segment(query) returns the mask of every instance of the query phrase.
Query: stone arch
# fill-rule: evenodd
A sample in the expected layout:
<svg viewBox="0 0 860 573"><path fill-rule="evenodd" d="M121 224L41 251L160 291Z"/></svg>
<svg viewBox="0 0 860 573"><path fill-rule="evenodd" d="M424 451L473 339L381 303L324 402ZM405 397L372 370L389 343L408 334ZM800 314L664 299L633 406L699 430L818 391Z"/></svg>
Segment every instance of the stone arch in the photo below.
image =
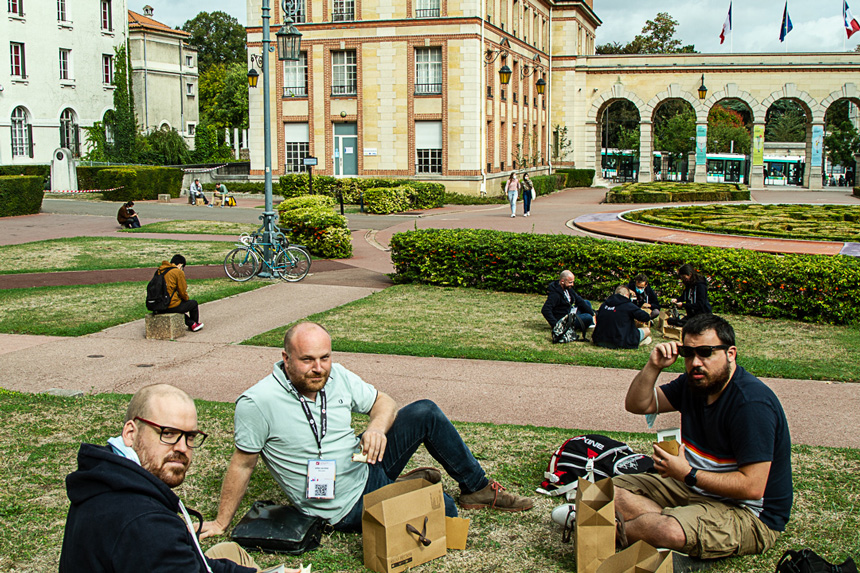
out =
<svg viewBox="0 0 860 573"><path fill-rule="evenodd" d="M740 100L747 104L752 113L752 123L763 123L767 108L762 106L754 96L748 92L740 90L737 85L733 83L728 83L722 91L714 92L711 96L707 98L703 105L705 115L703 121L707 123L707 118L712 107L721 100L730 98Z"/></svg>
<svg viewBox="0 0 860 573"><path fill-rule="evenodd" d="M830 106L835 102L841 99L848 99L860 106L860 92L854 83L846 83L838 90L834 91L820 102L820 105L825 115ZM822 121L824 116L822 114Z"/></svg>
<svg viewBox="0 0 860 573"><path fill-rule="evenodd" d="M687 91L682 90L679 84L674 83L669 85L667 90L657 94L646 104L645 109L648 116L653 123L655 111L663 101L670 99L681 99L686 101L691 104L696 115L696 122L707 122L707 112L703 112L703 106L698 97Z"/></svg>
<svg viewBox="0 0 860 573"><path fill-rule="evenodd" d="M779 90L773 92L766 98L761 103L764 113L777 101L781 99L790 99L799 101L809 114L808 119L809 123L823 123L824 119L824 114L820 104L805 91L800 91L794 83L787 83Z"/></svg>
<svg viewBox="0 0 860 573"><path fill-rule="evenodd" d="M597 122L600 114L606 106L615 100L624 99L628 100L635 105L640 115L640 119L650 117L645 113L646 105L635 93L630 91L622 84L616 82L611 89L594 100L586 118L587 122Z"/></svg>

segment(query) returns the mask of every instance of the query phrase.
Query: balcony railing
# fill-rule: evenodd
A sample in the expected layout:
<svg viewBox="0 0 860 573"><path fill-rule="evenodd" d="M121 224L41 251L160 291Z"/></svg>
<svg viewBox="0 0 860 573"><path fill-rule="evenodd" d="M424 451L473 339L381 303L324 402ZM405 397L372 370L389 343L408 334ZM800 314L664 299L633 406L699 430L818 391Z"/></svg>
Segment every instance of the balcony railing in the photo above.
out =
<svg viewBox="0 0 860 573"><path fill-rule="evenodd" d="M306 86L288 87L285 86L283 89L283 97L307 97L307 90Z"/></svg>
<svg viewBox="0 0 860 573"><path fill-rule="evenodd" d="M428 9L415 9L415 18L436 18L440 17L440 8L430 8Z"/></svg>
<svg viewBox="0 0 860 573"><path fill-rule="evenodd" d="M344 85L332 85L332 95L336 96L339 95L357 95L357 82L351 82Z"/></svg>
<svg viewBox="0 0 860 573"><path fill-rule="evenodd" d="M415 95L442 94L442 83L429 83L427 84L415 84Z"/></svg>

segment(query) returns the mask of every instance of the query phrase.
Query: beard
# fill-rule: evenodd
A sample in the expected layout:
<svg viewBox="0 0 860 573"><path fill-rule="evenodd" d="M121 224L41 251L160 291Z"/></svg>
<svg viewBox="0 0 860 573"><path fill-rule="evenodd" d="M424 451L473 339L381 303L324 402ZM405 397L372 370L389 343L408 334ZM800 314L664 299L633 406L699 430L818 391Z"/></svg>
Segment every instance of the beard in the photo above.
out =
<svg viewBox="0 0 860 573"><path fill-rule="evenodd" d="M184 481L186 474L191 462L190 458L181 452L173 451L160 460L151 458L146 452L138 452L142 467L159 479L171 488L177 487ZM169 462L179 462L183 465L179 466Z"/></svg>
<svg viewBox="0 0 860 573"><path fill-rule="evenodd" d="M289 380L300 394L316 393L323 389L330 375L330 370L323 370L318 374L308 372L304 373L295 372L286 364L284 370Z"/></svg>
<svg viewBox="0 0 860 573"><path fill-rule="evenodd" d="M729 363L727 361L723 368L710 372L701 367L694 367L687 372L687 383L691 391L696 395L702 398L706 398L719 393L725 386L731 376L731 371ZM703 376L699 381L692 377L695 373Z"/></svg>

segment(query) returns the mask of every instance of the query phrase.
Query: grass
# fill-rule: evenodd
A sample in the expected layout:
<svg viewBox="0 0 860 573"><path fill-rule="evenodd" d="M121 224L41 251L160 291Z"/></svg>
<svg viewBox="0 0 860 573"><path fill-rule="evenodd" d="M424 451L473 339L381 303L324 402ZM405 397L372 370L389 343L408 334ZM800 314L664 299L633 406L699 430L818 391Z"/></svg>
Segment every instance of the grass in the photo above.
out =
<svg viewBox="0 0 860 573"><path fill-rule="evenodd" d="M229 241L181 241L172 240L100 237L77 237L33 242L15 245L0 246L0 274L113 269L122 268L155 268L178 252L185 253L189 265L222 264L225 256L231 248Z"/></svg>
<svg viewBox="0 0 860 573"><path fill-rule="evenodd" d="M199 234L232 235L237 237L243 233L254 233L260 225L219 221L189 220L175 220L147 224L135 229L124 229L119 232L132 233L160 233L183 234Z"/></svg>
<svg viewBox="0 0 860 573"><path fill-rule="evenodd" d="M554 346L550 340L548 326L539 312L545 297L535 295L413 285L397 285L346 305L308 317L325 325L330 331L337 351L569 364L617 368L641 369L651 349L612 350L581 343ZM860 381L860 334L855 327L810 324L793 321L726 315L736 330L741 364L759 377L832 380L851 382ZM245 344L279 347L282 343L284 327L251 338ZM652 334L656 344L662 340L659 334ZM680 372L682 364L675 364L671 370Z"/></svg>
<svg viewBox="0 0 860 573"><path fill-rule="evenodd" d="M860 205L798 205L746 204L741 205L713 205L669 208L639 211L625 215L626 219L648 224L699 231L752 236L829 241L860 241Z"/></svg>
<svg viewBox="0 0 860 573"><path fill-rule="evenodd" d="M147 282L130 282L92 285L58 286L0 290L0 333L64 336L79 336L99 331L109 327L143 318L147 313L144 304ZM253 290L269 283L265 281L234 282L226 278L190 280L188 289L191 296L201 304ZM94 301L98 301L98 313L93 312Z"/></svg>
<svg viewBox="0 0 860 573"><path fill-rule="evenodd" d="M118 435L129 396L103 394L74 399L0 391L0 447L4 453L0 460L0 518L0 571L56 572L68 506L64 485L64 477L76 468L76 455L80 442L104 444L108 437ZM534 494L550 456L565 439L582 431L528 426L456 423L457 428L489 474L516 493L534 498L535 509L517 515L478 510L460 512L471 520L468 547L415 569L416 573L437 572L559 572L575 570L574 546L561 543L561 529L550 521L549 514L558 501ZM781 553L788 548L812 547L831 561L840 562L849 555L860 555L860 515L856 476L860 470L860 450L797 446L793 448L795 495L792 519L774 549L765 555L729 559L715 564L715 571L772 572ZM187 481L175 490L188 507L195 508L209 520L216 514L222 478L232 451L233 404L197 401L200 427L211 435L205 446L196 452ZM315 572L364 572L361 535L336 533L323 539L320 549L299 557L253 553L261 567L284 562L289 566L311 563ZM271 499L284 504L285 497L260 463L253 475L234 524L255 499ZM637 451L647 451L654 435L614 433L609 435L628 443ZM409 466L433 465L433 461L422 447ZM456 484L446 475L442 487L456 498L458 494ZM204 539L204 549L226 538ZM364 418L356 417L354 425L360 432Z"/></svg>

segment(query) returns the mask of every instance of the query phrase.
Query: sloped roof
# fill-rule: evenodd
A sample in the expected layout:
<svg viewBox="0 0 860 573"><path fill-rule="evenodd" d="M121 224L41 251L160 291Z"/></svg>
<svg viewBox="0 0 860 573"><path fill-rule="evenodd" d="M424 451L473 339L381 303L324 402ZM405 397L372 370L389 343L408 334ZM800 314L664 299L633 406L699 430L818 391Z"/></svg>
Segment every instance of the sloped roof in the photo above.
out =
<svg viewBox="0 0 860 573"><path fill-rule="evenodd" d="M174 29L149 17L142 15L131 10L128 10L128 21L129 31L133 30L156 31L171 34L185 38L191 37L191 33L180 30Z"/></svg>

